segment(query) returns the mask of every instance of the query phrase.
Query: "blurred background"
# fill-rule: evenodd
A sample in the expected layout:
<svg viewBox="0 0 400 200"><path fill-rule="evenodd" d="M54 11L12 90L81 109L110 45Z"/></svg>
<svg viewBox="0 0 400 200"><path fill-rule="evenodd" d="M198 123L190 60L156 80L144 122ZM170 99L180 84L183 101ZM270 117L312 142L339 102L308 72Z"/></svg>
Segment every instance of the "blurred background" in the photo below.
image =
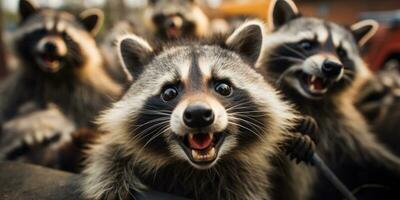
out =
<svg viewBox="0 0 400 200"><path fill-rule="evenodd" d="M304 16L314 16L332 20L339 23L349 25L361 19L371 18L380 22L381 26L377 35L370 42L363 51L364 56L372 69L376 71L385 66L400 62L400 0L385 0L383 1L371 0L294 0L300 8ZM126 19L131 20L140 20L144 9L147 4L147 0L35 0L39 5L54 8L66 10L77 14L85 8L92 7L100 8L105 12L106 20L101 33L97 39L100 40L106 31L117 21ZM243 16L258 17L263 19L267 18L266 13L269 4L269 0L198 0L204 10L210 18L229 18L239 16ZM8 71L17 65L12 53L10 46L12 33L16 28L18 21L17 8L19 0L1 0L0 17L0 78L5 76Z"/></svg>

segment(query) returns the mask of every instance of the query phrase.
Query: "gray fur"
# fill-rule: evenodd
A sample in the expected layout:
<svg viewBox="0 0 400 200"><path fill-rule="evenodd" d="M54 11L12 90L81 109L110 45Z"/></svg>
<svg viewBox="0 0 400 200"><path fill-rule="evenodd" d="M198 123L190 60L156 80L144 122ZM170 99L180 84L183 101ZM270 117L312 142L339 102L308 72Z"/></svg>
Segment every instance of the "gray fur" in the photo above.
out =
<svg viewBox="0 0 400 200"><path fill-rule="evenodd" d="M194 199L270 199L269 192L270 157L278 153L278 143L286 138L286 132L295 118L289 106L282 102L272 88L263 81L262 77L258 74L236 53L215 44L202 45L195 42L189 44L169 47L160 52L144 66L144 70L121 100L113 104L112 108L104 112L98 120L102 128L107 134L102 137L98 145L93 146L84 175L82 186L85 197L91 199L133 199L136 192L152 189ZM203 77L210 72L210 79L226 78L230 80L237 90L241 89L249 93L250 99L260 105L255 112L259 112L268 128L263 129L256 141L245 148L237 145L239 134L251 135L253 132L240 132L237 126L231 124L227 126L228 131L233 131L226 138L222 146L216 164L204 169L198 169L191 164L174 138L174 134L169 127L158 137L165 142L166 147L158 146L163 152L157 152L151 149L151 142L147 141L148 146L142 144L140 140L140 134L128 128L133 124L132 119L137 119L140 115L145 104L150 97L158 95L165 84L186 78L190 78L191 74L186 74L187 68L192 66L192 58L196 58ZM216 97L211 93L202 93L205 91L195 91L207 99ZM182 98L182 103L192 96L188 93L186 98ZM197 70L190 69L188 73L193 73ZM229 104L223 107L229 111ZM180 108L178 104L173 113ZM234 119L228 118L230 123ZM161 112L156 110L150 110L154 112Z"/></svg>
<svg viewBox="0 0 400 200"><path fill-rule="evenodd" d="M350 30L331 22L309 17L298 17L288 21L269 35L266 40L263 58L259 62L258 68L267 80L278 87L291 102L295 103L301 114L312 116L316 121L320 129L319 135L320 139L317 148L317 152L351 190L363 184L373 184L376 178L385 177L382 184L384 185L392 180L398 180L400 173L400 159L387 150L385 146L378 142L370 131L366 122L354 106L355 94L361 82L365 81L369 73L359 54L358 46ZM336 50L340 45L347 51L349 62L352 66L348 66L345 61L341 60L344 64L345 72L342 78L347 82L339 87L337 83L330 86L329 91L318 99L310 98L302 93L293 81L298 79L295 72L303 71L310 66L306 61L309 55L295 47L290 47L289 43L294 45L306 39L312 41L316 39L322 47L330 35L333 40L333 46L320 53L330 53L338 58ZM276 167L285 166L281 172L286 174L277 174L279 185L275 185L275 194L278 199L302 199L327 197L331 199L340 198L337 192L331 193L327 192L331 186L310 167L298 166L288 161L277 161ZM285 50L286 54L276 50L280 48ZM365 170L367 175L357 176ZM276 66L280 62L286 61L290 61L280 65ZM273 64L275 60L280 60ZM297 57L288 57L293 55Z"/></svg>
<svg viewBox="0 0 400 200"><path fill-rule="evenodd" d="M26 132L23 141L27 138L43 138L47 135L56 135L67 131L71 134L70 124L71 122L75 128L94 128L93 120L95 115L121 94L121 87L112 81L104 70L101 55L93 37L78 19L66 12L40 8L36 8L22 21L20 27L16 30L14 43L15 49L21 61L21 66L0 85L0 124L17 119L24 119L24 115L32 113L19 111L27 104L34 105L34 112L41 117L28 118L32 120L22 123L24 127L6 127L1 131L16 132L23 130L29 130L28 126L31 125L31 130ZM61 67L58 71L50 72L42 69L38 59L42 59L36 51L43 38L55 37L67 47L66 54L59 62ZM47 117L54 110L48 105L55 105L62 115L50 115L59 117L55 121L66 122L55 128L52 120L40 120ZM91 14L92 11L86 11L82 19L93 16L98 18L87 21L91 31L95 31L97 24L95 23L96 19L101 21L99 15ZM2 156L8 153L3 151L6 147L2 146L0 152ZM21 0L21 4L27 6L30 2L25 0ZM13 142L22 143L19 137L15 137ZM52 127L52 134L46 134L50 131L48 127ZM22 124L13 122L7 124Z"/></svg>

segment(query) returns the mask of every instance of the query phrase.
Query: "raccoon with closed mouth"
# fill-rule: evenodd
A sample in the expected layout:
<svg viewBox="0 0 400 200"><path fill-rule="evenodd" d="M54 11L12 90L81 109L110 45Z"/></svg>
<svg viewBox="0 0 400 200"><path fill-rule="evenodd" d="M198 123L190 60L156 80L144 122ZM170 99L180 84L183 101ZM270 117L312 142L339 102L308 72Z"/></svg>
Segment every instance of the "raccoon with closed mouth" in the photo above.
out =
<svg viewBox="0 0 400 200"><path fill-rule="evenodd" d="M98 119L100 126L106 133L91 150L82 184L83 195L89 199L133 199L136 192L151 189L193 199L270 199L268 176L270 172L269 158L278 152L278 143L286 138L286 132L296 118L291 109L253 68L260 53L263 37L263 24L256 21L249 21L241 26L232 35L210 42L191 41L177 43L155 50L144 40L134 35L123 37L119 42L119 53L122 63L132 75L134 81L127 93Z"/></svg>
<svg viewBox="0 0 400 200"><path fill-rule="evenodd" d="M209 20L199 6L196 0L149 0L149 4L146 9L144 15L145 27L154 37L163 40L175 40L183 37L186 38L195 38L207 36L209 31Z"/></svg>
<svg viewBox="0 0 400 200"><path fill-rule="evenodd" d="M29 0L19 0L19 11L21 18L20 24L14 35L14 48L23 65L0 85L0 123L11 120L21 120L26 128L26 123L31 123L32 130L20 134L3 132L2 135L13 134L13 140L25 140L26 133L35 135L28 138L42 138L51 137L64 131L62 126L53 126L52 120L38 121L41 117L31 118L27 121L19 111L27 104L33 104L37 112L43 111L45 115L53 116L54 112L45 112L49 104L55 105L65 117L69 119L78 128L83 127L94 128L92 121L97 113L111 102L113 97L117 98L121 91L121 87L112 81L104 70L101 56L94 38L102 23L103 19L102 11L95 9L89 9L83 12L78 18L67 12L39 7ZM47 134L48 127L52 127L51 133ZM16 142L10 142L5 145L12 145ZM1 154L7 154L0 149ZM43 123L42 127L36 127ZM19 130L18 126L13 130ZM29 140L23 142L33 142Z"/></svg>
<svg viewBox="0 0 400 200"><path fill-rule="evenodd" d="M318 135L320 141L315 149L351 191L362 184L380 184L389 186L397 190L399 178L400 160L379 143L368 129L368 125L353 104L356 92L359 87L370 75L368 70L359 53L359 49L376 31L377 23L370 20L358 22L348 29L335 23L315 18L301 16L294 2L289 0L273 0L271 4L269 14L269 25L272 32L265 38L263 54L257 65L257 69L271 83L280 89L287 99L296 105L301 114L313 117L320 128ZM340 199L340 194L323 179L317 179L318 174L313 169L301 166L296 166L286 163L288 176L283 177L282 185L275 187L277 196L283 199ZM372 195L368 198L377 198Z"/></svg>

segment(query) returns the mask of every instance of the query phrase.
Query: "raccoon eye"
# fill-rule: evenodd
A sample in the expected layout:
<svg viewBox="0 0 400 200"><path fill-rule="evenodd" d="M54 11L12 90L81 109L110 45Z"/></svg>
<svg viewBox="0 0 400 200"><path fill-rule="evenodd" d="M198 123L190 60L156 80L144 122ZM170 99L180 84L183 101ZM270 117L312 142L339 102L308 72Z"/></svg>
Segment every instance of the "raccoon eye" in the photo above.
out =
<svg viewBox="0 0 400 200"><path fill-rule="evenodd" d="M299 46L303 49L307 51L309 51L315 48L313 47L315 46L313 42L306 40L303 41L302 40L299 44Z"/></svg>
<svg viewBox="0 0 400 200"><path fill-rule="evenodd" d="M230 83L223 82L219 82L221 83L217 83L215 87L215 91L221 95L224 96L228 96L232 94L232 87L228 84Z"/></svg>
<svg viewBox="0 0 400 200"><path fill-rule="evenodd" d="M176 88L174 87L168 87L164 89L161 95L161 98L165 101L170 101L174 99L178 94L178 92Z"/></svg>
<svg viewBox="0 0 400 200"><path fill-rule="evenodd" d="M345 50L341 47L340 46L337 50L337 54L340 58L344 58L347 57L347 53L346 50Z"/></svg>

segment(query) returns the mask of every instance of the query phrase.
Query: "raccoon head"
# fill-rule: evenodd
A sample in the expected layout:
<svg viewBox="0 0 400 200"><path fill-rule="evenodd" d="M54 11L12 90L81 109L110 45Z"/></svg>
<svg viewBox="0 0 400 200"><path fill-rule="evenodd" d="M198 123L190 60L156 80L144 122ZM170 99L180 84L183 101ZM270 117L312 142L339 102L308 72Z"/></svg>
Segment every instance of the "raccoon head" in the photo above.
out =
<svg viewBox="0 0 400 200"><path fill-rule="evenodd" d="M277 0L272 2L269 13L269 25L272 32L265 42L265 52L260 67L269 76L280 86L285 88L308 99L319 99L342 92L346 88L353 83L356 76L366 73L367 69L360 56L358 49L370 39L377 29L377 22L370 20L363 21L354 25L349 28L343 27L334 23L314 18L300 16L297 8L293 2L288 0Z"/></svg>
<svg viewBox="0 0 400 200"><path fill-rule="evenodd" d="M154 35L164 40L172 40L177 39L183 37L187 37L191 38L195 37L204 36L207 32L208 23L208 19L201 9L200 9L195 0L150 0L149 5L146 10L145 15L146 24L150 30L154 33Z"/></svg>
<svg viewBox="0 0 400 200"><path fill-rule="evenodd" d="M19 7L19 11L21 18L20 26L16 32L15 41L15 47L17 52L23 61L30 66L34 64L34 68L47 73L54 73L58 72L63 68L67 66L74 66L79 67L83 65L86 60L98 56L97 48L93 38L99 29L103 19L103 15L101 11L96 9L90 9L85 11L77 18L73 15L66 12L37 7L36 5L28 0L20 0Z"/></svg>
<svg viewBox="0 0 400 200"><path fill-rule="evenodd" d="M192 42L163 47L161 51L154 50L145 40L133 35L127 36L119 40L119 58L134 81L129 90L120 101L114 104L112 108L104 113L99 121L102 128L106 131L111 132L123 137L128 150L142 161L150 164L176 162L189 163L197 169L208 169L224 158L236 158L253 148L252 155L262 155L262 148L272 148L273 145L254 145L261 142L271 141L268 137L274 137L283 125L284 120L278 117L286 115L277 110L282 109L287 111L279 100L275 92L253 68L260 53L263 37L263 25L258 22L248 22L220 43L214 42L205 44L196 42ZM248 156L241 156L248 161Z"/></svg>

